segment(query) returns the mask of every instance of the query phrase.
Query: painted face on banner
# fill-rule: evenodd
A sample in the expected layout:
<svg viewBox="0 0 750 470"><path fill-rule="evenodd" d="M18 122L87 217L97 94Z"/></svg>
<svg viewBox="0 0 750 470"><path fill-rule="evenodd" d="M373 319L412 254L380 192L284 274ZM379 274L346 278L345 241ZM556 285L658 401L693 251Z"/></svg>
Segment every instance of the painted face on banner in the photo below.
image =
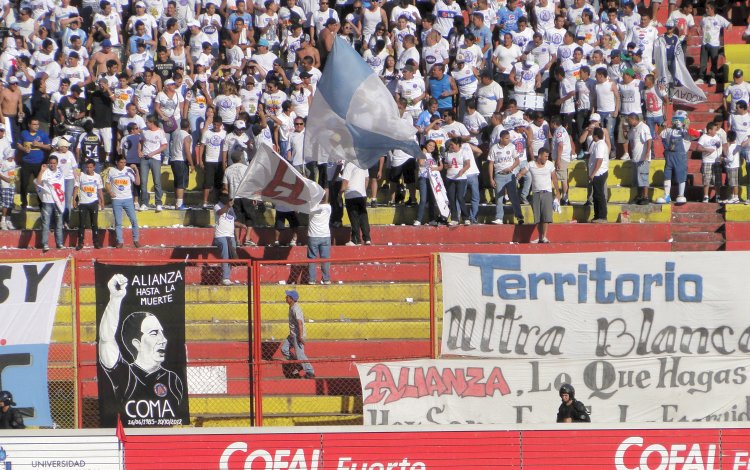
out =
<svg viewBox="0 0 750 470"><path fill-rule="evenodd" d="M155 316L150 315L143 320L141 327L142 336L140 341L134 340L134 344L138 351L138 357L146 359L160 364L164 362L167 340L164 334L162 325Z"/></svg>

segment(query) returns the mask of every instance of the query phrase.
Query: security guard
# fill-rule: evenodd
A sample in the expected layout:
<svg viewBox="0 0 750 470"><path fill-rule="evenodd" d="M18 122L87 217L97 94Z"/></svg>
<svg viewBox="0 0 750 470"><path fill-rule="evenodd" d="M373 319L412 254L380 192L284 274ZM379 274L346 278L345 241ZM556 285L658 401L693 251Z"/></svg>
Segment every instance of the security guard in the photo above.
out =
<svg viewBox="0 0 750 470"><path fill-rule="evenodd" d="M572 385L565 383L561 385L559 392L562 402L558 410L557 417L557 423L578 422L591 422L590 417L583 403L575 399L575 391Z"/></svg>
<svg viewBox="0 0 750 470"><path fill-rule="evenodd" d="M0 429L25 429L23 417L19 409L13 408L16 404L13 400L12 392L6 391L0 391Z"/></svg>

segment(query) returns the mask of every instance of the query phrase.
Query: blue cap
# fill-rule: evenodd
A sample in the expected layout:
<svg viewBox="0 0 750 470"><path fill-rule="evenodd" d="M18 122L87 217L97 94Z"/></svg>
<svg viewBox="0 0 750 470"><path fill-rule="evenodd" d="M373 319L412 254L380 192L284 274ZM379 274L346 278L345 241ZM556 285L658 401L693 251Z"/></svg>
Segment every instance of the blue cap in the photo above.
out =
<svg viewBox="0 0 750 470"><path fill-rule="evenodd" d="M258 46L262 46L269 47L269 42L267 39L263 38L261 38L257 43Z"/></svg>
<svg viewBox="0 0 750 470"><path fill-rule="evenodd" d="M104 48L105 47L112 47L112 43L111 43L110 39L105 39L101 42L101 46Z"/></svg>
<svg viewBox="0 0 750 470"><path fill-rule="evenodd" d="M295 290L286 290L285 293L288 296L295 302L299 300L299 293Z"/></svg>

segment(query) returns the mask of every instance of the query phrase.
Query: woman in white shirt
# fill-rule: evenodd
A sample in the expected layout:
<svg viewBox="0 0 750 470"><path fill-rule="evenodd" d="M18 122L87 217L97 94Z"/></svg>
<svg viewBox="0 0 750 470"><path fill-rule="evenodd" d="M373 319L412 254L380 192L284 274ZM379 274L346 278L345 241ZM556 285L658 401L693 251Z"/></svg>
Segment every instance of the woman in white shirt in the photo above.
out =
<svg viewBox="0 0 750 470"><path fill-rule="evenodd" d="M459 212L468 221L469 217L465 202L465 197L467 186L467 179L466 172L470 171L471 165L470 159L474 157L468 145L463 147L459 138L452 138L447 141L447 151L443 158L446 170L446 185L451 214L451 222L448 224L452 226L458 225L460 219Z"/></svg>
<svg viewBox="0 0 750 470"><path fill-rule="evenodd" d="M509 77L511 71L513 67L513 63L522 55L522 51L517 45L513 43L513 39L511 33L506 33L503 37L503 43L497 46L494 50L492 60L499 74L497 81L503 87L504 96L508 96L508 93L512 84Z"/></svg>
<svg viewBox="0 0 750 470"><path fill-rule="evenodd" d="M553 212L555 208L559 207L559 202L557 189L558 185L555 168L555 166L549 159L549 150L543 147L539 152L536 160L529 162L529 174L531 175L532 189L532 207L535 221L538 226L539 238L530 243L549 243L547 236L548 224L553 222Z"/></svg>
<svg viewBox="0 0 750 470"><path fill-rule="evenodd" d="M416 219L412 225L418 226L422 224L422 220L424 215L425 207L429 204L430 225L437 226L440 215L437 210L435 198L432 192L429 173L432 171L440 172L443 168L443 163L437 156L437 146L434 140L427 140L422 147L423 154L418 160L418 178L419 202Z"/></svg>
<svg viewBox="0 0 750 470"><path fill-rule="evenodd" d="M62 138L56 142L57 150L51 154L58 158L58 168L62 170L64 179L65 205L65 210L63 214L63 220L65 228L69 228L70 214L72 207L75 178L78 166L73 153L69 151L70 144L66 139Z"/></svg>

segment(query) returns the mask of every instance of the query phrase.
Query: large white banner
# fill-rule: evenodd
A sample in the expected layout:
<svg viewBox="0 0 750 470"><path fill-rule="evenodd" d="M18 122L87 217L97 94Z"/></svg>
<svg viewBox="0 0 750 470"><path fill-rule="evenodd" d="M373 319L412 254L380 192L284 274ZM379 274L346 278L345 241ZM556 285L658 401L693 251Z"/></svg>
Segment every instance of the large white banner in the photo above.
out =
<svg viewBox="0 0 750 470"><path fill-rule="evenodd" d="M289 207L293 210L309 214L312 209L317 206L324 196L324 191L320 185L304 177L288 162L267 145L263 144L258 149L235 193L234 197L241 197L251 199L260 197L265 201L282 204Z"/></svg>
<svg viewBox="0 0 750 470"><path fill-rule="evenodd" d="M0 468L7 469L48 468L63 468L105 470L119 470L124 469L121 445L115 435L109 435L96 431L68 436L50 435L44 432L34 434L26 433L19 435L19 431L13 431L13 434L7 433L0 436Z"/></svg>
<svg viewBox="0 0 750 470"><path fill-rule="evenodd" d="M53 425L50 413L47 379L48 350L61 286L67 260L17 263L0 263L0 390L6 390L13 393L15 402L24 414L24 418L26 426L49 426Z"/></svg>
<svg viewBox="0 0 750 470"><path fill-rule="evenodd" d="M738 357L707 357L687 358L675 356L658 358L582 359L556 360L524 359L491 360L483 359L466 360L452 359L362 364L357 364L362 387L364 425L385 425L554 423L560 402L558 391L562 383L574 383L577 398L590 410L592 421L598 423L632 423L698 421L721 422L750 421L750 390L748 386L748 359Z"/></svg>
<svg viewBox="0 0 750 470"><path fill-rule="evenodd" d="M384 411L389 422L431 422L428 411L443 406L451 409L449 422L536 423L553 421L559 400L557 390L563 381L575 385L578 398L592 408L592 419L597 422L667 422L684 420L750 421L750 311L744 297L750 253L590 253L527 255L478 254L440 254L443 286L442 358L467 357L493 359L434 363L425 378L419 375L425 364L390 364L376 368L369 364L360 369L365 403L365 423L384 424ZM501 371L508 393L495 390L478 398L460 391L470 389L467 378L456 385L451 377L477 377L478 370L487 381L495 368ZM394 390L402 399L390 400L368 389ZM427 393L413 387L424 381Z"/></svg>

